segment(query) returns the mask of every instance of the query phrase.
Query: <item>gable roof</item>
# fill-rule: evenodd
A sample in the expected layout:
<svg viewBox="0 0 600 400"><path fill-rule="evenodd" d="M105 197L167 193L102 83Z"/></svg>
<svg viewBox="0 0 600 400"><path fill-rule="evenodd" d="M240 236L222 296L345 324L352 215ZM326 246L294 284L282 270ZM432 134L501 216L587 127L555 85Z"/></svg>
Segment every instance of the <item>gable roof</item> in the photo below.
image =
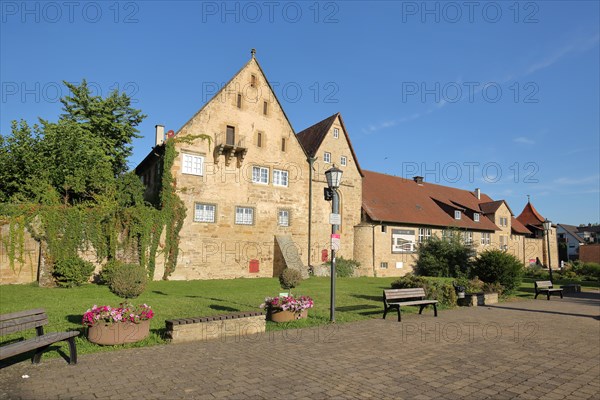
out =
<svg viewBox="0 0 600 400"><path fill-rule="evenodd" d="M480 206L481 211L485 214L492 214L496 212L500 207L503 203L507 207L512 216L514 214L509 206L506 202L505 200L496 200L498 201L494 201L485 203L481 203Z"/></svg>
<svg viewBox="0 0 600 400"><path fill-rule="evenodd" d="M525 226L529 225L537 228L541 227L543 222L545 218L539 214L532 204L528 202L521 213L518 217L515 218Z"/></svg>
<svg viewBox="0 0 600 400"><path fill-rule="evenodd" d="M585 243L585 241L582 237L578 235L578 227L576 226L564 224L557 224L558 227L560 227L566 232L570 235L575 238L581 243Z"/></svg>
<svg viewBox="0 0 600 400"><path fill-rule="evenodd" d="M528 235L532 233L529 229L520 222L513 216L511 218L511 231L514 233L519 234L523 234Z"/></svg>
<svg viewBox="0 0 600 400"><path fill-rule="evenodd" d="M341 115L339 112L331 116L303 130L296 135L305 152L308 157L315 157L323 141L337 118L339 117L343 132L358 170L361 176L364 176L357 157L355 153L344 123Z"/></svg>
<svg viewBox="0 0 600 400"><path fill-rule="evenodd" d="M461 219L457 220L441 207L452 208L456 210L466 209L479 213L481 203L487 203L493 200L483 193L480 200L470 191L425 182L419 184L412 180L364 170L362 207L371 220L375 221L434 226L443 228L452 227L489 231L495 231L500 229L488 218L480 218L479 223L472 220L472 215L462 214Z"/></svg>

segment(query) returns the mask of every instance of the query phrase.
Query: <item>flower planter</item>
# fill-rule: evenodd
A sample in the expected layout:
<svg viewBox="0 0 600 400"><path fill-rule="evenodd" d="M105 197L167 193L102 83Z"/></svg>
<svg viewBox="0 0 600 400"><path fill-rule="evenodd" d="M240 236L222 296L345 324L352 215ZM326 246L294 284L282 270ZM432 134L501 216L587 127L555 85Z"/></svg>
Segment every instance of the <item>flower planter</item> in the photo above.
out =
<svg viewBox="0 0 600 400"><path fill-rule="evenodd" d="M486 305L493 304L497 304L498 302L498 293L485 293L484 296L484 304Z"/></svg>
<svg viewBox="0 0 600 400"><path fill-rule="evenodd" d="M149 334L150 321L148 319L136 324L131 322L107 324L102 324L102 323L91 326L88 329L88 340L94 343L102 345L114 345L137 342L146 338Z"/></svg>
<svg viewBox="0 0 600 400"><path fill-rule="evenodd" d="M267 318L271 321L279 323L280 322L287 322L305 318L307 318L308 310L304 310L298 313L296 313L289 311L285 311L282 310L278 311L271 311L267 313Z"/></svg>

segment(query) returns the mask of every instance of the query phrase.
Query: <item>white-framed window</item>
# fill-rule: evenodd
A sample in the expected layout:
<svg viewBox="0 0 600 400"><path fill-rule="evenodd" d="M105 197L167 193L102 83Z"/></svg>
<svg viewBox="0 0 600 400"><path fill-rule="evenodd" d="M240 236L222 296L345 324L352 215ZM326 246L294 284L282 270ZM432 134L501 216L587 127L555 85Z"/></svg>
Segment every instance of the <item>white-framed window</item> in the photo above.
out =
<svg viewBox="0 0 600 400"><path fill-rule="evenodd" d="M485 232L481 234L481 245L489 245L491 242L491 233L487 232Z"/></svg>
<svg viewBox="0 0 600 400"><path fill-rule="evenodd" d="M507 250L508 248L508 236L502 235L500 235L499 238L500 249L503 250Z"/></svg>
<svg viewBox="0 0 600 400"><path fill-rule="evenodd" d="M273 172L273 184L276 186L280 186L287 187L288 185L288 171L274 169Z"/></svg>
<svg viewBox="0 0 600 400"><path fill-rule="evenodd" d="M203 174L203 167L204 157L196 155L183 153L182 166L182 172L185 174L189 174L193 175L202 176Z"/></svg>
<svg viewBox="0 0 600 400"><path fill-rule="evenodd" d="M215 223L216 205L212 204L199 203L195 203L194 218L194 222L202 222Z"/></svg>
<svg viewBox="0 0 600 400"><path fill-rule="evenodd" d="M337 139L338 137L339 139L339 130L338 128L334 128L333 133L333 137Z"/></svg>
<svg viewBox="0 0 600 400"><path fill-rule="evenodd" d="M341 166L346 166L347 164L347 157L345 156L341 156L340 162Z"/></svg>
<svg viewBox="0 0 600 400"><path fill-rule="evenodd" d="M252 183L268 184L269 170L267 167L253 166L252 175Z"/></svg>
<svg viewBox="0 0 600 400"><path fill-rule="evenodd" d="M457 210L455 210L454 215L454 216L456 220L460 220L461 218L461 211Z"/></svg>
<svg viewBox="0 0 600 400"><path fill-rule="evenodd" d="M478 213L474 213L474 222L479 222L480 220L480 214Z"/></svg>
<svg viewBox="0 0 600 400"><path fill-rule="evenodd" d="M388 269L388 262L381 262L380 265L380 269Z"/></svg>
<svg viewBox="0 0 600 400"><path fill-rule="evenodd" d="M429 228L419 228L418 235L418 242L421 243L422 243L431 238L431 229Z"/></svg>
<svg viewBox="0 0 600 400"><path fill-rule="evenodd" d="M415 238L415 230L408 230L392 229L392 253L410 253L414 252L416 247Z"/></svg>
<svg viewBox="0 0 600 400"><path fill-rule="evenodd" d="M500 217L499 220L499 226L504 227L508 226L508 219L505 217Z"/></svg>
<svg viewBox="0 0 600 400"><path fill-rule="evenodd" d="M253 225L254 221L253 219L254 213L254 208L250 207L246 207L236 206L235 223L235 224L242 225Z"/></svg>
<svg viewBox="0 0 600 400"><path fill-rule="evenodd" d="M472 245L473 243L473 232L469 231L465 231L467 232L463 232L463 240L466 245Z"/></svg>
<svg viewBox="0 0 600 400"><path fill-rule="evenodd" d="M326 163L331 163L331 153L327 152L324 152L323 161Z"/></svg>
<svg viewBox="0 0 600 400"><path fill-rule="evenodd" d="M281 209L279 210L278 211L278 225L286 227L290 226L290 214L289 210Z"/></svg>

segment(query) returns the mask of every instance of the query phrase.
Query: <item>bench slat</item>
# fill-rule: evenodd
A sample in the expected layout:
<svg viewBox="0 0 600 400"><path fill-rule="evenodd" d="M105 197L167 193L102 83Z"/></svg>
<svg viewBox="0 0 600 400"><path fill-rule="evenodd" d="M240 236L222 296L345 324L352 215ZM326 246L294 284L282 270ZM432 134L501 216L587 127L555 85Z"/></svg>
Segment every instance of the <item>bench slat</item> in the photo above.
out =
<svg viewBox="0 0 600 400"><path fill-rule="evenodd" d="M0 347L0 360L30 351L36 349L47 346L56 342L62 341L72 337L78 336L81 333L78 331L69 331L65 332L56 332L34 337L26 340L13 343Z"/></svg>
<svg viewBox="0 0 600 400"><path fill-rule="evenodd" d="M435 304L439 302L436 300L418 300L414 301L392 302L388 303L395 306L396 304L401 306L406 305L416 305L431 304Z"/></svg>
<svg viewBox="0 0 600 400"><path fill-rule="evenodd" d="M25 317L18 319L14 319L10 321L5 321L0 324L0 336L22 331L46 325L48 324L48 320L46 315L39 315L30 317Z"/></svg>
<svg viewBox="0 0 600 400"><path fill-rule="evenodd" d="M36 309L28 310L4 314L0 315L0 322L23 317L26 317L38 314L45 314L45 309L41 308Z"/></svg>

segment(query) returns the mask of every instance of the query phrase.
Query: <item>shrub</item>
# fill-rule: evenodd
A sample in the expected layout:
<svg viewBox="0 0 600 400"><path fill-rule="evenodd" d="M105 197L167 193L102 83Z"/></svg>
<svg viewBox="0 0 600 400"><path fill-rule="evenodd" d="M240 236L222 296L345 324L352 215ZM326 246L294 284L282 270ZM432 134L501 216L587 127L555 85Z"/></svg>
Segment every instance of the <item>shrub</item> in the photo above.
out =
<svg viewBox="0 0 600 400"><path fill-rule="evenodd" d="M90 278L94 270L94 265L90 262L89 262L77 257L59 260L55 263L52 274L55 279L58 286L65 287L71 287L80 285L87 282Z"/></svg>
<svg viewBox="0 0 600 400"><path fill-rule="evenodd" d="M123 266L125 264L124 263L118 260L109 260L103 267L99 274L100 282L107 285L110 284L111 278L114 273L115 270Z"/></svg>
<svg viewBox="0 0 600 400"><path fill-rule="evenodd" d="M582 262L578 261L573 264L573 270L576 274L580 276L585 280L595 280L600 281L600 264L591 262Z"/></svg>
<svg viewBox="0 0 600 400"><path fill-rule="evenodd" d="M583 277L583 276L578 275L573 269L564 269L562 270L558 270L554 271L553 269L553 274L558 277L558 278L575 282L581 282Z"/></svg>
<svg viewBox="0 0 600 400"><path fill-rule="evenodd" d="M440 304L448 306L456 306L457 298L454 288L451 283L442 281L442 280L408 274L392 282L391 287L395 289L412 288L424 288L427 298L438 300Z"/></svg>
<svg viewBox="0 0 600 400"><path fill-rule="evenodd" d="M302 280L301 272L295 269L289 268L285 268L279 277L279 281L282 288L288 290L298 287Z"/></svg>
<svg viewBox="0 0 600 400"><path fill-rule="evenodd" d="M336 277L350 277L354 276L355 269L356 269L360 266L359 262L352 259L346 259L342 257L336 257Z"/></svg>
<svg viewBox="0 0 600 400"><path fill-rule="evenodd" d="M510 293L516 289L520 284L522 280L523 266L520 260L513 255L500 250L493 249L482 252L475 261L471 272L472 276L477 276L486 283L500 283L504 288L506 293Z"/></svg>
<svg viewBox="0 0 600 400"><path fill-rule="evenodd" d="M504 292L504 288L500 283L496 282L494 283L484 283L483 288L483 292L486 293L498 293L499 295L503 293Z"/></svg>
<svg viewBox="0 0 600 400"><path fill-rule="evenodd" d="M472 247L465 244L459 232L453 232L449 238L441 239L435 236L419 245L417 253L418 257L416 265L416 273L423 276L446 277L456 277L468 273L471 263L472 258L475 253Z"/></svg>
<svg viewBox="0 0 600 400"><path fill-rule="evenodd" d="M548 270L540 266L535 264L531 264L531 265L525 268L524 271L524 276L534 279L539 280L549 280L549 274Z"/></svg>
<svg viewBox="0 0 600 400"><path fill-rule="evenodd" d="M123 298L133 298L137 297L145 290L147 278L146 270L141 266L137 264L121 264L112 271L110 275L109 286L110 290L115 294Z"/></svg>

